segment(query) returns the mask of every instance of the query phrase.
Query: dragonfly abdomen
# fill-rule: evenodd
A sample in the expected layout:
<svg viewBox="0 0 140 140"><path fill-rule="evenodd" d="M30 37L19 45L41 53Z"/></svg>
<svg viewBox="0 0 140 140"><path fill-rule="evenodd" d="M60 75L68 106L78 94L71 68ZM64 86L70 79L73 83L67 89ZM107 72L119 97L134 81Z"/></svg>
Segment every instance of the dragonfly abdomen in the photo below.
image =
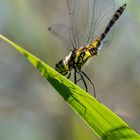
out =
<svg viewBox="0 0 140 140"><path fill-rule="evenodd" d="M122 14L126 7L126 4L125 4L119 8L115 13L110 21L104 31L101 35L99 42L100 40L100 42L103 41L103 40L106 36L110 30L111 28Z"/></svg>
<svg viewBox="0 0 140 140"><path fill-rule="evenodd" d="M115 23L122 14L126 7L126 4L125 4L119 8L115 13L106 27L104 31L96 40L89 44L90 48L89 46L90 49L89 50L92 56L97 55L97 54L102 42L103 41L110 30Z"/></svg>

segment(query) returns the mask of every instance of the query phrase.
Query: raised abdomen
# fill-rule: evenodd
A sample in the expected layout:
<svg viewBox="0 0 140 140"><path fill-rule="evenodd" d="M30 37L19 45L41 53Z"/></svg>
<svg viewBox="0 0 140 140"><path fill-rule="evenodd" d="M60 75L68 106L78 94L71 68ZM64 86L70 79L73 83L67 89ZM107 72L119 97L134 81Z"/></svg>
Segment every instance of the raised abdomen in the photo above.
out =
<svg viewBox="0 0 140 140"><path fill-rule="evenodd" d="M119 8L115 13L111 19L107 26L103 32L96 40L89 44L89 48L91 48L89 50L92 56L93 55L97 55L99 48L101 45L102 41L103 41L110 30L111 28L122 14L126 7L126 4L125 4Z"/></svg>

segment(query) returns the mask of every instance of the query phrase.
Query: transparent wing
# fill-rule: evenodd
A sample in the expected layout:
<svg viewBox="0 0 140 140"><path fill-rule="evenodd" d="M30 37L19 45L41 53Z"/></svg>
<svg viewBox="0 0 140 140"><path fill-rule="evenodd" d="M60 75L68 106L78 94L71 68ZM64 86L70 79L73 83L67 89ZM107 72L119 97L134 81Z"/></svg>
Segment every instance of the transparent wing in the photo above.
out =
<svg viewBox="0 0 140 140"><path fill-rule="evenodd" d="M49 31L53 34L59 39L63 41L65 46L68 48L70 48L74 45L73 44L70 40L69 32L69 28L68 25L63 24L59 23L61 24L55 24L48 28Z"/></svg>
<svg viewBox="0 0 140 140"><path fill-rule="evenodd" d="M94 40L102 33L109 22L114 13L115 9L114 4L114 0L66 0L68 8L69 21L67 24L69 25L59 24L51 27L51 29L52 33L56 36L61 39L69 46L71 46L77 48L90 43Z"/></svg>
<svg viewBox="0 0 140 140"><path fill-rule="evenodd" d="M79 44L82 45L82 44L86 45L90 43L94 40L102 33L109 22L114 13L115 9L114 2L114 0L88 0L89 6L87 10L85 9L83 12L82 7L79 13L79 15L75 15L79 17L79 19L77 19L77 27L79 27L77 32L79 32L79 39L81 43ZM81 18L83 14L89 15L88 16L88 18L86 20L82 19ZM84 26L83 27L83 22L86 22ZM84 1L83 3L86 1L82 0ZM112 32L111 30L110 34Z"/></svg>

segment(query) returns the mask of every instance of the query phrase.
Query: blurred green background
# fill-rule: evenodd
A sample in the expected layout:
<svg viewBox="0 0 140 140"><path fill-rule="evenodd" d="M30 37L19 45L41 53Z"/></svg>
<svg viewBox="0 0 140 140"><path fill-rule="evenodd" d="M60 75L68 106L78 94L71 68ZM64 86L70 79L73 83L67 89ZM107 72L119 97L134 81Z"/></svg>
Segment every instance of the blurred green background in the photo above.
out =
<svg viewBox="0 0 140 140"><path fill-rule="evenodd" d="M96 140L98 139L92 132L77 116L68 106L52 87L31 65L28 61L15 50L2 41L0 41L0 140L78 140ZM131 126L135 130L140 134L140 55L140 0L132 0L122 1L116 0L116 7L127 1L127 9L116 25L113 41L109 47L106 47L101 51L99 56L94 58L84 70L94 80L96 87L96 93L99 100L117 114ZM56 62L67 55L68 52L60 40L56 39L52 34L48 32L48 27L57 20L56 14L61 13L65 10L64 4L64 0L0 0L0 32L14 42L20 45L25 49L32 53L51 66L54 67Z"/></svg>

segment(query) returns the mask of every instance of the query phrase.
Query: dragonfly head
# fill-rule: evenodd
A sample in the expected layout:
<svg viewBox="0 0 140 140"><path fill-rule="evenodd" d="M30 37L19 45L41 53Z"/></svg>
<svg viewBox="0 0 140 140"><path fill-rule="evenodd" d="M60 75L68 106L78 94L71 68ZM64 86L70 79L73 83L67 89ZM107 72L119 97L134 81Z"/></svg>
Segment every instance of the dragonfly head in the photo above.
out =
<svg viewBox="0 0 140 140"><path fill-rule="evenodd" d="M64 60L61 60L56 64L55 69L57 71L61 74L64 75L68 74L68 67L65 63Z"/></svg>

